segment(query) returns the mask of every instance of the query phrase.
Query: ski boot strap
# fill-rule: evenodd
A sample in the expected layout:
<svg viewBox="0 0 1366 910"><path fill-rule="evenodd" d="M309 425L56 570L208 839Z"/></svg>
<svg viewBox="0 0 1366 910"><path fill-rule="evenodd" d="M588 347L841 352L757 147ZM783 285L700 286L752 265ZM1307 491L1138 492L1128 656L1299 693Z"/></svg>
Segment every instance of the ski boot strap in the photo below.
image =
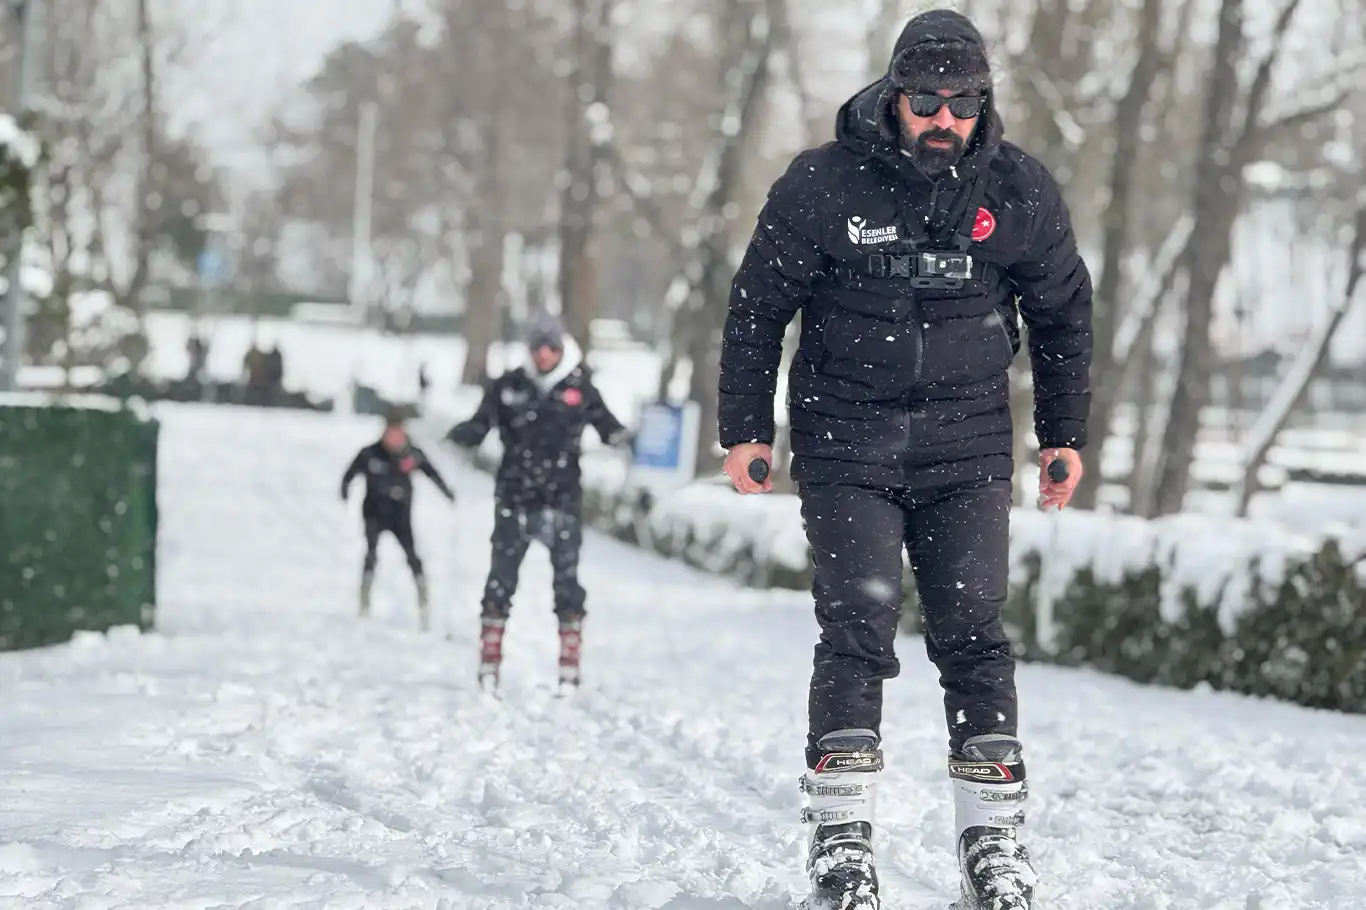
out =
<svg viewBox="0 0 1366 910"><path fill-rule="evenodd" d="M1012 830L1025 824L1024 804L1028 797L1028 786L1025 779L1023 762L1011 763L949 760L949 775L953 787L957 836L971 828L982 827Z"/></svg>
<svg viewBox="0 0 1366 910"><path fill-rule="evenodd" d="M828 753L821 758L816 768L803 775L799 781L799 787L808 798L808 806L802 809L801 817L802 823L820 826L859 823L872 823L875 804L877 773L884 767L881 749Z"/></svg>
<svg viewBox="0 0 1366 910"><path fill-rule="evenodd" d="M876 775L863 772L844 772L826 776L818 781L804 776L801 781L801 790L808 795L808 805L801 810L802 824L820 826L859 823L873 824L876 799ZM847 779L854 777L863 778L857 781Z"/></svg>

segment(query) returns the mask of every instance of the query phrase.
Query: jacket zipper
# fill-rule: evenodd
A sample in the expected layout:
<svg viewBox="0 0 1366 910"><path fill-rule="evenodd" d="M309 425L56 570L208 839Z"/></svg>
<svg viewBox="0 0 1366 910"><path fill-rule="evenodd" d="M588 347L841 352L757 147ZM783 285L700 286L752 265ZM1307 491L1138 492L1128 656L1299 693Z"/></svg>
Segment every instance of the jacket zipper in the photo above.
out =
<svg viewBox="0 0 1366 910"><path fill-rule="evenodd" d="M928 208L924 220L924 234L926 238L931 238L930 242L933 243L931 229L935 222L935 218L937 211L937 202L940 191L940 182L935 180L932 184L932 193Z"/></svg>
<svg viewBox="0 0 1366 910"><path fill-rule="evenodd" d="M921 376L924 356L924 337L923 324L918 306L914 310L914 322L913 327L914 331L915 351L916 358L913 374L913 386L919 384Z"/></svg>
<svg viewBox="0 0 1366 910"><path fill-rule="evenodd" d="M919 300L912 296L910 300L909 322L913 337L913 346L915 359L912 378L912 388L919 383L922 374L925 345L922 314Z"/></svg>

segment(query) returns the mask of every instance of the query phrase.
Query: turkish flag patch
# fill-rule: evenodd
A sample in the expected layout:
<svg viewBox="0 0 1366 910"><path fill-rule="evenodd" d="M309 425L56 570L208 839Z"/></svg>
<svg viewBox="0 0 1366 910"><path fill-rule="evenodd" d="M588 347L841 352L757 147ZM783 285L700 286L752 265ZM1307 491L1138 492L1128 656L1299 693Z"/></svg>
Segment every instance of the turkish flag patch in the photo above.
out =
<svg viewBox="0 0 1366 910"><path fill-rule="evenodd" d="M979 207L973 225L971 235L972 241L979 242L983 241L993 234L997 224L995 216L984 207Z"/></svg>
<svg viewBox="0 0 1366 910"><path fill-rule="evenodd" d="M399 465L400 470L404 473L410 473L416 468L416 460L410 456L400 460Z"/></svg>
<svg viewBox="0 0 1366 910"><path fill-rule="evenodd" d="M561 397L562 401L567 405L573 407L580 405L582 401L582 392L577 388L570 387L563 390Z"/></svg>

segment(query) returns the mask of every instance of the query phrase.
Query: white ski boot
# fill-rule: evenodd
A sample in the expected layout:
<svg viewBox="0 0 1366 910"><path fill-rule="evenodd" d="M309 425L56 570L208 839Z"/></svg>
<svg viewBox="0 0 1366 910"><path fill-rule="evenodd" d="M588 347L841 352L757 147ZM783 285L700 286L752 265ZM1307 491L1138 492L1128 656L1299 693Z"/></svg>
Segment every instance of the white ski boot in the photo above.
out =
<svg viewBox="0 0 1366 910"><path fill-rule="evenodd" d="M1025 847L1018 843L1015 832L1026 820L1023 809L1028 793L1021 743L1015 738L997 733L968 738L960 753L950 754L948 769L954 792L956 829L955 842L960 872L961 910L1031 910L1037 878Z"/></svg>
<svg viewBox="0 0 1366 910"><path fill-rule="evenodd" d="M842 730L827 734L817 743L823 754L814 769L801 776L801 788L809 800L801 819L809 827L810 839L806 868L811 884L810 910L879 910L880 905L872 842L876 784L884 763L878 737L870 730Z"/></svg>

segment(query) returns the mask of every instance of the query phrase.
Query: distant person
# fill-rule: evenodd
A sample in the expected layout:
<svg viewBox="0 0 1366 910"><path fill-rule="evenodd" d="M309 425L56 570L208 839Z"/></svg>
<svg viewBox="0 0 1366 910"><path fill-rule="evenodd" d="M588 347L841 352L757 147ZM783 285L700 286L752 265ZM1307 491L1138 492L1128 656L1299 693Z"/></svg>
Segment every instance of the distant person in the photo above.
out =
<svg viewBox="0 0 1366 910"><path fill-rule="evenodd" d="M243 358L243 377L249 390L260 390L264 385L266 371L265 352L253 341Z"/></svg>
<svg viewBox="0 0 1366 910"><path fill-rule="evenodd" d="M420 628L425 631L430 628L429 594L422 562L417 552L412 522L413 472L420 471L428 476L446 498L453 503L455 495L419 447L413 444L403 426L402 414L392 410L387 416L385 429L379 441L360 449L342 478L341 495L344 502L348 499L350 482L360 474L366 478L366 491L362 511L366 547L360 591L360 616L367 616L370 611L371 588L377 560L377 545L382 532L391 533L402 548L417 587Z"/></svg>
<svg viewBox="0 0 1366 910"><path fill-rule="evenodd" d="M447 438L462 447L477 448L491 430L498 430L504 451L495 479L495 513L490 568L481 605L481 656L478 681L490 691L499 684L503 634L517 587L520 567L532 540L539 540L548 547L553 573L554 610L560 623L560 686L578 686L585 593L577 578L582 535L581 436L590 424L607 445L625 444L631 435L606 406L577 350L567 354L564 327L554 316L543 316L533 324L527 340L533 366L515 368L490 381L474 416L450 429Z"/></svg>
<svg viewBox="0 0 1366 910"><path fill-rule="evenodd" d="M204 375L207 363L208 347L203 337L196 332L190 338L187 344L187 352L189 356L189 366L187 372L187 380L194 383L200 383L204 381Z"/></svg>
<svg viewBox="0 0 1366 910"><path fill-rule="evenodd" d="M273 344L266 352L264 356L264 384L267 394L269 404L279 404L284 392L284 377L285 367L282 352L277 344Z"/></svg>
<svg viewBox="0 0 1366 910"><path fill-rule="evenodd" d="M277 389L283 389L284 367L283 354L277 343L272 345L265 353L264 364L265 379L267 384Z"/></svg>

